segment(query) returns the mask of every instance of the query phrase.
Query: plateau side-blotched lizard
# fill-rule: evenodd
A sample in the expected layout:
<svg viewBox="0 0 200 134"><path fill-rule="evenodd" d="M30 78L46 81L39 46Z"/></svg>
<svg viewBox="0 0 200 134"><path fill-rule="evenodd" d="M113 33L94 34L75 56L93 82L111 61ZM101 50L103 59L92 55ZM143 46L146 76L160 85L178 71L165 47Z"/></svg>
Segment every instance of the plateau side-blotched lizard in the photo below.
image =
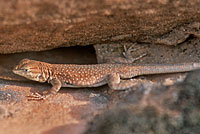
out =
<svg viewBox="0 0 200 134"><path fill-rule="evenodd" d="M51 64L34 60L24 59L13 69L14 73L27 78L34 81L42 82L47 82L52 84L52 89L47 93L42 94L44 95L37 94L37 98L44 99L51 95L55 94L59 91L61 87L97 87L106 84L108 84L111 89L118 90L123 90L129 88L133 86L137 83L137 79L130 79L123 82L119 82L121 78L132 78L136 76L143 75L155 74L168 73L183 72L195 70L200 68L200 63L195 63L173 64L169 64L163 65L165 64L145 65L123 64L99 64L87 65L65 64Z"/></svg>

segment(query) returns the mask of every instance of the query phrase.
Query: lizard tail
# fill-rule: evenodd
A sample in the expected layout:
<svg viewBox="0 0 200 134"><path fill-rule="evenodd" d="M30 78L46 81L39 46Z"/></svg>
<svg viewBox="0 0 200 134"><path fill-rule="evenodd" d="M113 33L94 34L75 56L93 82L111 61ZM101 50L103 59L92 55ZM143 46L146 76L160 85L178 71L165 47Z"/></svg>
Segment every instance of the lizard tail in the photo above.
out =
<svg viewBox="0 0 200 134"><path fill-rule="evenodd" d="M153 65L147 65L137 66L137 69L135 70L134 71L135 76L141 75L152 74L159 74L168 73L185 72L190 71L198 69L200 69L200 63L184 63L180 64L167 64L157 65L159 64Z"/></svg>

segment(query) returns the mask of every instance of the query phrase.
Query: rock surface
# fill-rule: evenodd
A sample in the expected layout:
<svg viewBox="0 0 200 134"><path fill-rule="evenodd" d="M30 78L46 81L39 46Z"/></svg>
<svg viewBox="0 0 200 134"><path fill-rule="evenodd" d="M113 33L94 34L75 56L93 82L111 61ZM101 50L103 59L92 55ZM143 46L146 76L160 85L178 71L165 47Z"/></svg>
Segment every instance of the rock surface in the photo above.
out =
<svg viewBox="0 0 200 134"><path fill-rule="evenodd" d="M200 19L200 4L199 0L188 0L184 1L180 0L134 0L136 1L128 0L102 0L101 2L98 0L94 0L90 1L86 0L79 1L73 0L68 1L62 0L51 2L47 0L40 1L36 0L25 1L21 0L15 1L4 1L0 1L0 53L6 54L7 53L11 53L31 51L38 51L47 50L63 46L86 45L121 41L146 42L152 42L170 45L176 45L184 41L189 34L194 34L199 35L195 29L199 27L199 26L192 23L199 23ZM171 36L167 34L172 34Z"/></svg>
<svg viewBox="0 0 200 134"><path fill-rule="evenodd" d="M157 134L181 134L185 133L196 134L200 133L200 112L199 114L200 108L199 109L200 101L200 71L196 71L189 74L183 82L175 84L171 86L165 86L161 85L157 86L149 84L144 85L140 87L135 91L130 91L121 97L121 101L116 104L116 106L112 107L104 113L97 116L90 122L88 130L87 129L86 134L100 134L104 133L109 134L121 133L126 134L144 134L148 133Z"/></svg>

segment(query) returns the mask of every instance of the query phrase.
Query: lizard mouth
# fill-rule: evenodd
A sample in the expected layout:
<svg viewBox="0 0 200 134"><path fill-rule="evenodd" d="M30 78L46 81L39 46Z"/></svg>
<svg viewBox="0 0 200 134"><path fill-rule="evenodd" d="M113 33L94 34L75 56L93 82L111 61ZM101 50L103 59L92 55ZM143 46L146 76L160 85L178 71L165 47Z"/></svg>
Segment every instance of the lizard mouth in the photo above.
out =
<svg viewBox="0 0 200 134"><path fill-rule="evenodd" d="M27 73L23 71L25 70L19 69L13 69L12 71L13 73L26 78L28 79L35 80L27 74L25 74Z"/></svg>
<svg viewBox="0 0 200 134"><path fill-rule="evenodd" d="M16 74L20 75L22 72L22 71L17 69L13 69L12 71L15 75Z"/></svg>
<svg viewBox="0 0 200 134"><path fill-rule="evenodd" d="M13 73L18 75L23 76L22 74L24 74L24 71L22 70L17 69L13 69L12 71Z"/></svg>
<svg viewBox="0 0 200 134"><path fill-rule="evenodd" d="M13 69L12 72L16 74L20 73L19 72L19 70L15 69Z"/></svg>

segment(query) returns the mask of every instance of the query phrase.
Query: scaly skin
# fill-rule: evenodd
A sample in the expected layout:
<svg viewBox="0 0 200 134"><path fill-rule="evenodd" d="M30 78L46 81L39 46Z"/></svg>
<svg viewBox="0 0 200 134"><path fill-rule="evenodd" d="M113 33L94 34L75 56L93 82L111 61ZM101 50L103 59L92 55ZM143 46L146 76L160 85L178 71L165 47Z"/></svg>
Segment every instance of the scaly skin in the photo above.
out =
<svg viewBox="0 0 200 134"><path fill-rule="evenodd" d="M97 87L106 84L108 84L111 89L116 90L123 90L129 88L133 86L137 83L137 79L132 79L120 82L120 78L132 78L136 76L143 75L155 74L168 73L183 72L195 70L200 68L200 63L190 63L178 64L146 65L121 64L101 64L87 65L65 64L51 64L43 62L32 60L27 59L23 59L12 71L16 74L25 77L30 80L37 81L42 83L47 82L52 84L52 89L47 93L42 94L44 95L36 94L35 98L44 99L52 95L57 93L61 87Z"/></svg>

